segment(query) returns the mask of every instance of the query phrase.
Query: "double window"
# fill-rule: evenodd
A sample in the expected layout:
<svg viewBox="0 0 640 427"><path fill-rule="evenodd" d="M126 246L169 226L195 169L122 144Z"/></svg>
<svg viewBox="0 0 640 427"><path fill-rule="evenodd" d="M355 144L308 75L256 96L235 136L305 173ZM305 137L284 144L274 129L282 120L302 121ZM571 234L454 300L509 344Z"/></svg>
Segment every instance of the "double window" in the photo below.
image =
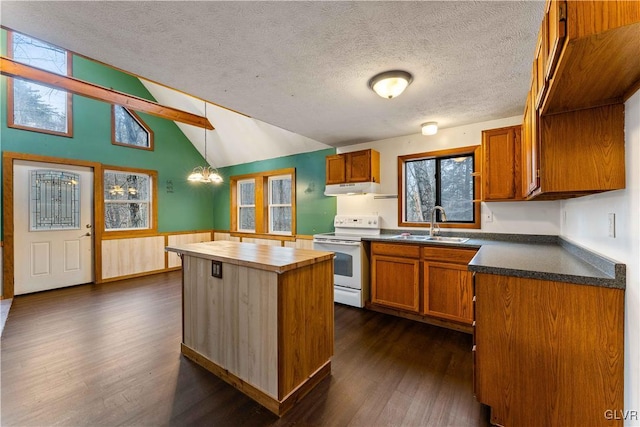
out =
<svg viewBox="0 0 640 427"><path fill-rule="evenodd" d="M231 207L232 231L248 233L264 234L295 235L295 169L286 169L232 177L230 178L232 199Z"/></svg>
<svg viewBox="0 0 640 427"><path fill-rule="evenodd" d="M439 210L435 211L435 220L443 226L466 228L480 228L479 206L476 187L476 173L479 169L479 147L467 147L458 149L434 152L422 153L398 157L398 167L401 172L399 179L399 203L398 208L399 226L411 226L422 227L431 222L432 214L435 206L442 206L446 214L446 221Z"/></svg>
<svg viewBox="0 0 640 427"><path fill-rule="evenodd" d="M64 136L72 136L72 94L62 90L53 88L18 78L9 78L7 84L7 110L8 126L21 129L32 130ZM15 61L61 75L68 76L72 75L72 56L65 50L19 33L8 31L8 56Z"/></svg>

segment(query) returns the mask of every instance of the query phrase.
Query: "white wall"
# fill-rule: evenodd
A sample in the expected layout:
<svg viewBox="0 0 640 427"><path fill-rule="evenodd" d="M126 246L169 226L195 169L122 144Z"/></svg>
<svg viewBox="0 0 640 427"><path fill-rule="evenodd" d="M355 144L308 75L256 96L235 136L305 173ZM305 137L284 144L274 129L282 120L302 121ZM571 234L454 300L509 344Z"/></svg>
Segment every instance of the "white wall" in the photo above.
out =
<svg viewBox="0 0 640 427"><path fill-rule="evenodd" d="M226 109L209 103L206 111L207 117L216 129L212 131L207 131L207 156L204 155L205 148L204 129L176 122L177 125L194 146L212 166L217 168L326 149L331 147L312 139ZM162 104L200 115L204 115L204 101L170 88L146 80L140 79L149 92Z"/></svg>
<svg viewBox="0 0 640 427"><path fill-rule="evenodd" d="M636 410L640 417L640 215L640 90L625 103L626 189L561 202L561 209L566 211L566 224L561 225L561 235L591 250L626 264L627 277L625 303L625 410ZM616 238L608 237L608 213L616 213ZM640 420L628 420L625 425L640 426Z"/></svg>
<svg viewBox="0 0 640 427"><path fill-rule="evenodd" d="M469 146L480 145L483 130L515 125L522 123L522 116L484 122L453 128L439 130L438 134L431 136L425 136L420 133L344 147L337 152L348 152L371 148L380 152L381 160L381 190L384 194L397 195L397 157L409 154ZM491 211L493 215L493 222L487 222L483 219L481 224L483 232L558 235L560 231L559 202L492 202L482 204L482 212ZM370 195L338 196L337 213L342 215L353 214L377 214L382 217L382 228L398 228L397 198L384 199Z"/></svg>

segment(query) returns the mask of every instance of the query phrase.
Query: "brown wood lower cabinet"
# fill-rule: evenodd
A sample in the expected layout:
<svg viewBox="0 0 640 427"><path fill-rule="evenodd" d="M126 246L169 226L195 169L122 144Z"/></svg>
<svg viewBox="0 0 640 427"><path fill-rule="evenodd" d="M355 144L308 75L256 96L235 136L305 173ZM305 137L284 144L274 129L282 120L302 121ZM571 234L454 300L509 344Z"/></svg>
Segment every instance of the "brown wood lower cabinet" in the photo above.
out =
<svg viewBox="0 0 640 427"><path fill-rule="evenodd" d="M476 253L476 249L443 247L434 245L424 246L413 244L400 244L373 242L371 246L371 308L385 307L395 309L394 312L384 311L389 313L469 332L473 321L472 288L472 273L467 270L467 264Z"/></svg>
<svg viewBox="0 0 640 427"><path fill-rule="evenodd" d="M420 250L419 246L412 245L379 243L373 242L372 246L371 269L371 299L372 303L403 310L413 313L419 313L419 283L420 263L419 256Z"/></svg>
<svg viewBox="0 0 640 427"><path fill-rule="evenodd" d="M477 273L475 277L476 312L475 343L475 392L479 401L491 407L491 423L504 426L597 426L622 425L622 420L611 414L620 414L623 409L623 353L624 291L619 289Z"/></svg>
<svg viewBox="0 0 640 427"><path fill-rule="evenodd" d="M474 318L472 301L473 297L472 274L466 267L476 253L475 249L429 247L422 247L423 267L423 313L444 319L468 324L472 324Z"/></svg>

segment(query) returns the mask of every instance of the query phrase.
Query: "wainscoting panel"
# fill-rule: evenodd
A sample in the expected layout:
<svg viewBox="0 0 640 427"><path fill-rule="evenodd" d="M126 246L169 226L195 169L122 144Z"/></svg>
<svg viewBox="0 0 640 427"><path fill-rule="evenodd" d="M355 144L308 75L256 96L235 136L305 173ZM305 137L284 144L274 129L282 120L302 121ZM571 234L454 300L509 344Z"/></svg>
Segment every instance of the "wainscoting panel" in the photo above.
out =
<svg viewBox="0 0 640 427"><path fill-rule="evenodd" d="M165 240L165 236L159 234L159 236L105 240L102 241L102 276L103 280L116 277L129 276L133 276L149 272L157 271L165 269L165 254L164 250Z"/></svg>
<svg viewBox="0 0 640 427"><path fill-rule="evenodd" d="M206 242L211 241L211 232L204 232L202 233L180 234L171 235L167 236L168 238L168 244L169 246L185 244L194 243ZM179 256L174 252L169 252L167 262L167 268L181 267L181 260Z"/></svg>

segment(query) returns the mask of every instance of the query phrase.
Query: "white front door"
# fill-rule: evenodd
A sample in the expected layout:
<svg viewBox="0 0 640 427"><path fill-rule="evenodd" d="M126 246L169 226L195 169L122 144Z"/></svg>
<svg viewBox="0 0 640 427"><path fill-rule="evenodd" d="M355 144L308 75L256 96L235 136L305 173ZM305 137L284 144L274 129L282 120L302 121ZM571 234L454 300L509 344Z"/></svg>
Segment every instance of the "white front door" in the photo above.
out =
<svg viewBox="0 0 640 427"><path fill-rule="evenodd" d="M93 282L93 169L85 167L15 160L13 169L14 179L14 291L16 295Z"/></svg>

